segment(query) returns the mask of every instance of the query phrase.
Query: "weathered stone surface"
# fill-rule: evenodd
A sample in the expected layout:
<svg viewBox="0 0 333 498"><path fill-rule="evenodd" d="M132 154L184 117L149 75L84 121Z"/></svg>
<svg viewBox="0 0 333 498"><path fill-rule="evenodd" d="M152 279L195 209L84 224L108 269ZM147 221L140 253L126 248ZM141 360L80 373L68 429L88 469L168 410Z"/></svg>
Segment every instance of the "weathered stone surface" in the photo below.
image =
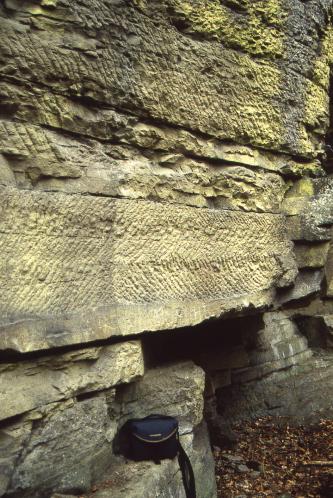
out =
<svg viewBox="0 0 333 498"><path fill-rule="evenodd" d="M280 371L303 362L312 356L312 352L309 348L307 340L299 331L296 324L282 312L271 312L263 314L263 327L255 331L251 331L243 338L244 346L224 351L225 361L216 361L219 354L215 351L211 351L212 360L209 364L209 351L205 355L205 368L209 371L214 390L228 385L247 382L262 378L274 372ZM221 360L224 355L220 354Z"/></svg>
<svg viewBox="0 0 333 498"><path fill-rule="evenodd" d="M314 180L309 179L298 182L295 190L290 193L283 205L285 212L291 215L288 220L288 228L290 237L294 240L309 241L325 241L331 239L331 227L333 223L333 187L331 178L323 178Z"/></svg>
<svg viewBox="0 0 333 498"><path fill-rule="evenodd" d="M1 426L0 441L1 495L10 496L21 493L27 498L43 498L54 492L65 494L82 494L98 481L111 480L116 486L113 496L121 496L125 488L134 498L145 483L148 497L162 495L167 490L182 498L183 490L177 461L165 462L157 469L153 463L143 464L125 464L123 457L113 455L113 441L118 428L129 417L145 416L153 412L171 414L179 419L182 441L187 448L197 477L200 496L215 497L214 464L205 426L202 422L203 410L204 372L191 362L185 362L148 370L141 382L133 383L131 388L125 385L80 397L42 406L18 419L8 419L6 426ZM119 470L124 474L118 483Z"/></svg>
<svg viewBox="0 0 333 498"><path fill-rule="evenodd" d="M0 152L6 155L8 164L0 178L4 184L16 184L20 188L62 191L69 193L89 193L115 197L139 199L151 199L191 205L199 207L234 208L247 211L274 212L278 211L286 186L281 177L274 172L248 169L235 163L232 167L221 164L207 162L201 156L197 159L190 159L179 153L167 154L159 149L156 153L129 148L123 145L114 146L90 139L80 143L77 138L59 135L53 131L43 129L28 123L3 122L0 125L4 132L0 138ZM121 126L122 122L120 116L118 120L114 119L113 126ZM39 143L39 148L34 147L31 136ZM125 125L130 126L131 122L128 118ZM121 142L127 142L122 137Z"/></svg>
<svg viewBox="0 0 333 498"><path fill-rule="evenodd" d="M303 211L305 206L308 207L314 194L314 184L312 178L302 178L301 180L295 181L287 191L281 207L282 207L283 211L290 216L299 214Z"/></svg>
<svg viewBox="0 0 333 498"><path fill-rule="evenodd" d="M323 133L327 118L328 101L326 92L328 77L323 71L317 72L311 81L308 77L320 56L326 61L326 47L319 46L324 36L330 2L316 2L306 9L301 9L297 1L291 0L282 5L274 2L264 10L255 8L250 1L241 12L214 1L207 6L204 1L196 3L175 0L156 3L145 3L141 6L121 1L109 6L97 1L92 5L86 2L78 7L69 2L48 6L33 2L27 5L8 0L2 10L3 48L1 52L1 76L14 82L26 82L53 92L114 106L141 115L207 133L220 138L251 143L268 148L291 151L307 156L312 155L318 144L318 134ZM179 17L186 26L185 35L179 24ZM52 29L52 46L46 35ZM309 29L312 33L311 44L307 42ZM196 40L197 33L208 41ZM324 28L319 32L316 28L319 23ZM233 91L236 80L238 91ZM100 34L94 37L96 28ZM261 15L270 11L267 17Z"/></svg>
<svg viewBox="0 0 333 498"><path fill-rule="evenodd" d="M312 357L313 352L308 343L307 337L302 326L300 331L298 324L294 321L284 312L267 312L262 315L261 319L255 317L242 320L220 321L216 323L216 332L223 327L224 335L218 340L219 334L215 335L213 342L209 336L202 335L201 341L196 343L197 360L203 367L207 373L205 394L206 398L206 414L215 428L213 432L215 438L216 431L221 432L222 438L230 440L229 428L225 427L226 422L213 410L215 403L214 399L215 393L228 386L232 390L234 386L249 382L259 381L276 373L290 370L295 366L305 363ZM270 377L273 383L274 378Z"/></svg>
<svg viewBox="0 0 333 498"><path fill-rule="evenodd" d="M282 341L288 340L296 336L298 332L296 324L289 318L285 312L268 312L263 314L263 327L258 330L255 334L254 343L257 349L264 351Z"/></svg>
<svg viewBox="0 0 333 498"><path fill-rule="evenodd" d="M296 270L290 242L286 239L283 218L278 215L233 212L175 206L171 207L156 203L106 199L91 197L26 192L4 189L2 195L1 232L1 271L2 292L0 305L2 328L0 339L1 348L28 350L44 348L50 343L60 345L118 335L196 323L211 316L204 308L212 306L215 315L250 301L253 295L267 303L269 290L275 285L292 283ZM193 306L193 301L199 302L199 310L193 315L186 303ZM162 304L165 311L160 315L154 314ZM130 317L139 314L131 324ZM27 332L32 326L34 333Z"/></svg>
<svg viewBox="0 0 333 498"><path fill-rule="evenodd" d="M280 360L283 360L294 356L304 352L308 350L308 344L306 338L299 334L295 335L287 339L280 340L277 338L270 346L263 350L254 350L249 353L251 365L259 365L272 362L272 370L274 370L274 364Z"/></svg>
<svg viewBox="0 0 333 498"><path fill-rule="evenodd" d="M325 323L329 329L331 334L332 334L333 330L333 315L328 315L323 317L325 322Z"/></svg>
<svg viewBox="0 0 333 498"><path fill-rule="evenodd" d="M210 318L288 305L294 317L299 300L324 291L322 266L333 226L332 179L326 175L324 139L330 142L329 90L332 55L331 0L266 0L190 0L132 1L3 0L0 7L0 351L27 353L100 340L198 324ZM3 397L0 449L0 494L12 498L44 498L52 493L81 495L104 476L112 478L118 470L127 475L113 490L104 489L99 497L182 498L184 494L176 463L126 465L112 454L112 442L120 422L156 411L180 417L182 437L195 464L200 498L215 497L214 467L205 429L202 425L204 371L190 363L154 368L137 384L112 388L116 383L134 380L143 370L141 351L123 352L124 345L97 347L40 359L40 353L13 364L0 363L0 393ZM262 330L229 352L217 347L212 356L202 355L202 362L211 374L211 392L220 392L220 411L228 418L266 414L330 414L331 358L312 358L306 340L283 314L267 314ZM330 302L298 309L305 317L319 308L332 315ZM325 267L328 298L331 293L331 255ZM290 238L299 242L295 251L299 276ZM319 244L309 251L304 242ZM288 215L288 235L282 213Z"/></svg>
<svg viewBox="0 0 333 498"><path fill-rule="evenodd" d="M80 493L87 490L108 465L112 454L112 447L111 443L117 428L116 421L110 421L108 414L108 406L103 395L75 403L71 400L61 404L52 404L29 417L33 419L29 437L21 447L16 457L20 457L15 467L11 469L11 477L6 496L23 489L26 497L44 497L53 490L65 493Z"/></svg>
<svg viewBox="0 0 333 498"><path fill-rule="evenodd" d="M180 421L181 427L181 431L191 429L202 421L203 413L203 394L205 383L205 376L203 370L191 362L184 362L155 368L148 370L143 378L136 383L126 386L122 386L119 390L118 397L118 401L124 405L124 412L128 418L134 417L142 417L152 413L163 413L167 415L176 416Z"/></svg>
<svg viewBox="0 0 333 498"><path fill-rule="evenodd" d="M214 179L224 175L218 166L238 165L255 169L258 173L237 167L233 174L243 186L243 196L238 198L241 208L250 209L245 201L251 201L255 208L255 195L266 195L268 201L277 203L284 191L283 182L273 172L299 177L303 175L320 176L325 174L318 160L301 161L284 154L276 154L247 146L221 141L187 130L154 125L142 122L135 116L82 103L42 89L18 87L7 82L0 82L0 93L4 107L11 109L11 116L15 121L1 121L0 152L6 155L9 172L20 188L35 188L73 192L86 192L134 197L152 195L163 200L168 192L168 201L195 203L198 189L202 195L209 192L209 182L213 193ZM186 188L187 196L178 194L172 183L177 179ZM273 186L278 191L275 200L268 195ZM262 182L268 190L267 194L261 191ZM193 173L188 165L194 165ZM267 173L267 179L263 178L263 172ZM223 200L221 191L218 199ZM258 210L264 206L261 201ZM255 191L256 179L259 184ZM67 130L71 135L63 135Z"/></svg>
<svg viewBox="0 0 333 498"><path fill-rule="evenodd" d="M0 185L5 186L15 186L16 184L15 177L14 173L5 157L1 154L0 155Z"/></svg>
<svg viewBox="0 0 333 498"><path fill-rule="evenodd" d="M329 299L322 300L319 295L314 295L311 300L302 302L298 302L296 301L290 304L284 311L287 315L292 317L296 315L299 316L310 317L308 316L326 315L333 314L333 300Z"/></svg>
<svg viewBox="0 0 333 498"><path fill-rule="evenodd" d="M238 385L253 381L262 379L270 374L274 374L304 362L305 361L312 357L312 351L308 349L301 343L296 350L289 351L286 349L280 353L280 360L272 360L271 356L267 357L265 361L258 365L250 368L232 371L231 374L231 383Z"/></svg>
<svg viewBox="0 0 333 498"><path fill-rule="evenodd" d="M28 442L30 438L32 422L19 420L20 421L13 422L0 428L0 496L3 496L10 485L11 477L13 473L20 454L23 448Z"/></svg>
<svg viewBox="0 0 333 498"><path fill-rule="evenodd" d="M297 276L295 280L294 286L286 290L282 290L280 294L277 299L280 305L305 298L306 297L319 292L321 290L321 286L323 278L323 271L319 270L302 270Z"/></svg>
<svg viewBox="0 0 333 498"><path fill-rule="evenodd" d="M218 393L218 409L226 421L242 420L264 416L282 416L304 422L315 421L325 417L331 418L333 414L332 396L333 380L333 372L332 353L325 356L316 356L306 359L300 363L280 372L275 372L262 379L222 388Z"/></svg>
<svg viewBox="0 0 333 498"><path fill-rule="evenodd" d="M332 299L333 295L333 245L331 244L329 248L328 254L325 266L325 271L326 291L326 296Z"/></svg>
<svg viewBox="0 0 333 498"><path fill-rule="evenodd" d="M140 342L135 341L96 348L85 349L54 356L46 356L40 359L32 361L24 361L20 363L0 363L0 394L2 402L0 408L0 420L17 415L55 401L67 399L79 394L99 391L121 383L131 382L144 374L143 356Z"/></svg>
<svg viewBox="0 0 333 498"><path fill-rule="evenodd" d="M317 315L313 316L298 317L298 321L299 327L303 334L307 339L310 347L318 349L318 348L325 349L333 347L332 320L332 315Z"/></svg>
<svg viewBox="0 0 333 498"><path fill-rule="evenodd" d="M31 320L23 320L0 328L0 344L2 350L11 349L23 352L88 342L95 339L105 339L115 334L120 335L136 334L147 330L152 331L195 325L208 318L218 317L225 312L232 312L237 315L243 313L248 309L259 308L264 308L270 305L274 297L273 292L261 292L254 295L235 298L225 303L218 300L210 301L196 300L180 302L174 301L165 303L127 304L104 307L93 312L67 313L65 318L50 318Z"/></svg>
<svg viewBox="0 0 333 498"><path fill-rule="evenodd" d="M320 268L325 266L326 261L329 248L329 242L323 242L325 243L310 244L295 244L295 252L297 264L299 268Z"/></svg>
<svg viewBox="0 0 333 498"><path fill-rule="evenodd" d="M205 424L202 424L203 414L203 395L205 384L205 376L202 369L191 362L181 362L162 366L148 370L143 378L136 383L118 388L116 398L121 407L121 414L122 420L134 417L142 417L152 413L161 413L174 416L179 420L181 440L192 462L196 479L198 496L206 498L212 498L216 496L216 489L213 460ZM154 498L158 496L168 498L181 498L186 497L184 491L177 460L171 461L162 461L160 467L148 462L126 465L120 460L116 465L105 472L104 479L113 481L106 488L97 493L97 497L102 498L130 496L134 498L144 496Z"/></svg>

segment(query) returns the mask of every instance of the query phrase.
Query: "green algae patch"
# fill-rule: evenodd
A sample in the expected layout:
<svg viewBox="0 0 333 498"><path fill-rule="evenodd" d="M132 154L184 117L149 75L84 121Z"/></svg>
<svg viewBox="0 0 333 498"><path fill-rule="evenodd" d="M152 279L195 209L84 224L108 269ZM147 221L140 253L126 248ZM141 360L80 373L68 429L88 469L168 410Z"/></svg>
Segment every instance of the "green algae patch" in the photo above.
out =
<svg viewBox="0 0 333 498"><path fill-rule="evenodd" d="M251 0L231 1L226 5L222 5L219 0L208 0L186 1L175 0L170 2L176 14L188 23L187 31L197 33L220 41L227 46L239 49L252 54L274 58L283 56L283 40L284 36L282 28L286 15L280 0L273 0L259 1Z"/></svg>
<svg viewBox="0 0 333 498"><path fill-rule="evenodd" d="M304 111L304 121L305 127L308 133L305 138L307 142L311 141L311 133L314 148L319 149L329 126L329 109L330 101L329 97L330 75L330 68L333 62L333 31L330 24L325 32L320 45L319 55L314 61L311 80L307 80L304 99L305 104Z"/></svg>

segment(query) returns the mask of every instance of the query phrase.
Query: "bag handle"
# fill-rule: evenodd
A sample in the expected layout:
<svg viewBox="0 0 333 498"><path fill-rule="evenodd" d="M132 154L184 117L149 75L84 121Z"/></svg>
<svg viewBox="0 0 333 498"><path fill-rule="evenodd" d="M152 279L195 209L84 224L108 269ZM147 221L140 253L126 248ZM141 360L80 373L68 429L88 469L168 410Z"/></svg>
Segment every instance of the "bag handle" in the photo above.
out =
<svg viewBox="0 0 333 498"><path fill-rule="evenodd" d="M185 488L186 498L196 498L195 478L192 466L189 458L182 446L178 436L178 458L179 466L181 471L184 488Z"/></svg>

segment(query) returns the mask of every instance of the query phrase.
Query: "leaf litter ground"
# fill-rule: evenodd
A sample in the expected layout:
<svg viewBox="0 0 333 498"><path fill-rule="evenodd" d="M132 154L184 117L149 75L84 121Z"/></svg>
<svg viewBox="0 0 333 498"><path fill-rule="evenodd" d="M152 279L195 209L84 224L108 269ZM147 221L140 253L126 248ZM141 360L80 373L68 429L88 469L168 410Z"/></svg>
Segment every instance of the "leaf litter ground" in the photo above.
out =
<svg viewBox="0 0 333 498"><path fill-rule="evenodd" d="M307 426L303 425L291 426L284 419L276 418L261 418L254 421L238 424L232 427L239 440L237 447L231 450L214 448L214 452L216 463L216 473L219 498L324 498L333 498L333 466L304 466L304 464L315 461L333 461L333 420L321 420L319 424Z"/></svg>

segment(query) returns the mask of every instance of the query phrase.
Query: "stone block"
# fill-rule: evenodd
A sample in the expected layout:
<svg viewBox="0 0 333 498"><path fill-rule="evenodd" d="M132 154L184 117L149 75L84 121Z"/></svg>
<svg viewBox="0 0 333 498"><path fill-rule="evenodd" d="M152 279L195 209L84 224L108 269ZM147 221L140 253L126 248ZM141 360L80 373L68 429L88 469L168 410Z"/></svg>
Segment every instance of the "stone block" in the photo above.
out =
<svg viewBox="0 0 333 498"><path fill-rule="evenodd" d="M251 366L257 365L264 364L271 362L275 363L276 361L285 359L291 357L307 350L308 348L308 343L305 337L299 335L284 341L277 342L270 347L263 351L259 351L255 350L249 352L249 356L251 360Z"/></svg>
<svg viewBox="0 0 333 498"><path fill-rule="evenodd" d="M205 384L205 375L202 369L191 362L185 362L158 367L148 370L143 378L137 382L126 386L121 386L118 390L117 399L123 406L123 413L125 418L139 417L143 417L153 413L161 413L176 417L180 420L181 426L181 430L186 430L191 429L202 421L203 415L203 395Z"/></svg>
<svg viewBox="0 0 333 498"><path fill-rule="evenodd" d="M264 327L257 332L254 339L257 350L266 350L271 348L275 344L279 342L291 339L298 333L297 326L293 320L284 312L268 312L263 314Z"/></svg>
<svg viewBox="0 0 333 498"><path fill-rule="evenodd" d="M116 385L133 381L143 375L144 369L142 349L139 341L132 341L108 346L80 350L53 356L45 356L39 359L8 364L4 363L0 364L0 390L2 402L0 406L0 420L23 413L49 403L70 398L77 395L104 390Z"/></svg>
<svg viewBox="0 0 333 498"><path fill-rule="evenodd" d="M28 442L31 435L32 421L25 421L21 419L14 421L11 420L8 424L1 424L0 431L0 496L3 496L6 492L10 484L13 473L18 459L24 447Z"/></svg>
<svg viewBox="0 0 333 498"><path fill-rule="evenodd" d="M16 178L19 188L57 191L74 194L79 193L134 199L149 199L198 207L278 213L286 188L285 181L274 171L265 171L255 170L239 164L213 164L204 157L189 158L182 154L168 154L162 153L159 146L155 152L150 151L149 158L139 150L128 150L126 137L132 128L134 119L114 112L112 127L110 121L110 116L100 111L95 114L91 111L83 109L79 103L76 107L54 97L55 105L64 104L72 115L71 128L67 122L63 127L72 133L76 131L82 132L82 122L89 129L89 119L106 119L105 128L111 128L109 138L122 135L121 143L118 147L118 153L107 143L99 143L96 139L92 139L82 147L82 143L72 136L63 136L35 125L20 122L12 123L9 136L4 133L2 142L0 133L0 149L7 150L11 141L13 146L11 161L0 160L0 185L16 185ZM22 95L22 89L19 95L13 95L13 99L20 97L25 98L33 120L39 109L31 110L32 106L40 106L46 103L30 94ZM191 149L191 142L197 143L196 136L184 133L176 140L183 150ZM16 135L27 138L31 136L43 144L43 154L29 146L29 140L15 141ZM0 81L0 91L13 92L12 86L3 88ZM166 132L157 128L155 134L169 136ZM49 116L49 125L54 126L53 118ZM176 146L172 141L165 146ZM112 155L112 168L110 168L110 155ZM34 100L32 104L28 104L29 98ZM81 121L75 118L80 115ZM102 133L103 140L106 133Z"/></svg>
<svg viewBox="0 0 333 498"><path fill-rule="evenodd" d="M322 39L327 21L328 5L316 1L311 9L301 10L291 0L282 5L277 4L267 17L259 8L247 2L244 9L235 9L214 0L207 5L201 1L194 4L175 1L155 3L147 2L140 7L121 1L114 4L111 11L99 0L84 3L80 12L67 0L59 4L31 6L14 1L5 2L11 17L3 16L0 35L3 39L1 55L3 62L1 73L4 79L14 81L26 81L30 87L47 88L50 94L64 95L100 107L112 107L178 127L197 131L226 141L239 142L313 159L320 140L324 136L328 108L326 64L328 59ZM91 35L90 29L102 29L107 31L102 43ZM43 114L56 115L63 106L51 103ZM44 39L45 28L52 32L52 46ZM35 31L25 29L27 24L35 24ZM9 107L6 112L15 113L15 107ZM322 28L320 37L316 29L319 24ZM235 80L239 86L236 93L234 89ZM324 69L318 71L315 61ZM6 50L10 39L11 51ZM108 30L111 24L114 28L112 33ZM57 22L63 28L59 33ZM47 58L47 69L43 62ZM68 115L64 112L63 122Z"/></svg>
<svg viewBox="0 0 333 498"><path fill-rule="evenodd" d="M14 186L16 185L16 181L14 173L9 164L6 158L3 154L0 153L0 185L5 186Z"/></svg>
<svg viewBox="0 0 333 498"><path fill-rule="evenodd" d="M80 494L89 489L94 481L108 467L112 453L112 440L117 428L116 421L110 421L108 414L108 408L104 395L75 403L71 400L64 403L55 403L40 411L33 419L29 436L20 449L19 460L11 470L11 477L7 493L11 494L19 492L30 498L40 498L49 495L53 490L63 494Z"/></svg>
<svg viewBox="0 0 333 498"><path fill-rule="evenodd" d="M320 292L323 278L323 271L319 270L302 270L298 275L295 280L294 286L289 289L285 290L281 290L277 297L277 301L280 305L303 299L304 298Z"/></svg>
<svg viewBox="0 0 333 498"><path fill-rule="evenodd" d="M314 180L304 181L308 192L300 196L299 192L296 196L286 200L285 205L285 211L292 215L288 217L288 228L289 236L294 240L314 242L327 241L331 239L331 227L333 224L333 187L331 178L323 178Z"/></svg>
<svg viewBox="0 0 333 498"><path fill-rule="evenodd" d="M333 297L333 245L331 244L329 248L327 259L324 271L325 272L326 288L326 296L330 298Z"/></svg>
<svg viewBox="0 0 333 498"><path fill-rule="evenodd" d="M296 257L297 264L298 268L320 268L325 266L326 261L329 248L329 242L323 242L325 243L310 244L312 245L296 243L294 248Z"/></svg>
<svg viewBox="0 0 333 498"><path fill-rule="evenodd" d="M0 191L2 207L0 223L1 239L0 281L2 288L0 299L1 326L0 349L13 349L26 352L101 339L112 336L139 333L146 330L168 329L194 324L213 316L218 316L229 310L271 304L274 284L284 279L284 286L293 282L296 268L290 241L286 238L284 218L274 214L259 214L196 208L143 201L113 199L76 195L21 191L7 188Z"/></svg>
<svg viewBox="0 0 333 498"><path fill-rule="evenodd" d="M314 194L314 190L313 181L311 178L303 178L293 183L292 187L288 190L282 203L282 209L287 215L292 216L298 215L303 212L304 208L308 205L311 198Z"/></svg>
<svg viewBox="0 0 333 498"><path fill-rule="evenodd" d="M168 489L182 497L183 490L177 460L165 462L156 467L154 463L136 464L132 462L125 464L123 457L113 455L113 441L117 431L127 418L147 415L151 413L161 413L176 416L180 422L181 439L188 451L197 477L200 496L215 497L214 463L205 425L202 421L203 411L204 372L190 361L151 369L140 381L99 392L91 392L66 401L49 403L18 418L6 420L6 426L2 425L0 439L1 494L12 495L23 493L25 498L44 498L52 493L82 495L89 492L91 486L96 484L96 489L107 489L99 484L104 479L112 482L114 496L121 496L126 490L136 496L146 485L147 497ZM122 473L120 481L118 470Z"/></svg>

